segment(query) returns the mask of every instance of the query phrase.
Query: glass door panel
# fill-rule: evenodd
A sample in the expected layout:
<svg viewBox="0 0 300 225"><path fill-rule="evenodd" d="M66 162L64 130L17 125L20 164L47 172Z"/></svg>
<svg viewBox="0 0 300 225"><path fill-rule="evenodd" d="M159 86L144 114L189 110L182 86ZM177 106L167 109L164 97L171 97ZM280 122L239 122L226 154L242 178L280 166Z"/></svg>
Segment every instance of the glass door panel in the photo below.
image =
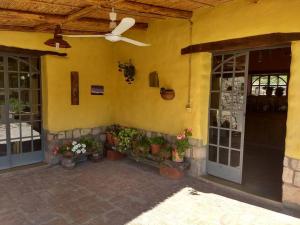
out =
<svg viewBox="0 0 300 225"><path fill-rule="evenodd" d="M215 55L213 58L213 67L211 81L210 106L209 113L209 144L208 151L207 170L209 174L223 178L234 182L241 183L242 179L242 169L244 129L244 122L246 95L246 84L248 69L248 52L242 53L227 54Z"/></svg>
<svg viewBox="0 0 300 225"><path fill-rule="evenodd" d="M42 161L43 157L42 148L42 140L41 142L42 132L41 102L40 77L40 61L39 57L11 55L0 56L0 168L7 168L15 166L28 164ZM1 156L6 156L6 160L1 160Z"/></svg>

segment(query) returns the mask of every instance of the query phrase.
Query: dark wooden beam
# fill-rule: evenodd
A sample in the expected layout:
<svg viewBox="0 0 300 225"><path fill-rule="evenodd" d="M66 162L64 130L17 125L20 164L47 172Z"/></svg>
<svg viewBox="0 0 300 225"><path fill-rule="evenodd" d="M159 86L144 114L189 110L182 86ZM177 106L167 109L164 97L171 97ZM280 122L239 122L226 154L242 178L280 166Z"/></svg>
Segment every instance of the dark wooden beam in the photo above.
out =
<svg viewBox="0 0 300 225"><path fill-rule="evenodd" d="M67 56L67 53L61 53L53 51L49 51L37 50L27 49L15 47L6 46L2 45L0 45L0 50L1 52L18 53L32 55L39 55L37 56L48 55L65 56Z"/></svg>
<svg viewBox="0 0 300 225"><path fill-rule="evenodd" d="M232 51L245 49L249 49L275 46L289 44L294 41L300 40L300 32L296 32L294 33L273 33L247 37L232 39L224 40L220 41L203 43L199 44L191 45L181 49L181 55L200 52L213 52Z"/></svg>

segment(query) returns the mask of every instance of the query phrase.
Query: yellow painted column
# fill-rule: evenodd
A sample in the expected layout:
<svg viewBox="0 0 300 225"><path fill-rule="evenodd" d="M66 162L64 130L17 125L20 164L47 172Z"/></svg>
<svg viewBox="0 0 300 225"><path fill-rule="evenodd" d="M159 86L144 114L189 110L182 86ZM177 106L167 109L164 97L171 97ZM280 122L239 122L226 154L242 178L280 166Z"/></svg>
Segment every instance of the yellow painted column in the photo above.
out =
<svg viewBox="0 0 300 225"><path fill-rule="evenodd" d="M288 110L287 127L286 142L286 146L285 155L292 158L300 159L300 41L292 43L292 53L291 72L289 84L288 103Z"/></svg>

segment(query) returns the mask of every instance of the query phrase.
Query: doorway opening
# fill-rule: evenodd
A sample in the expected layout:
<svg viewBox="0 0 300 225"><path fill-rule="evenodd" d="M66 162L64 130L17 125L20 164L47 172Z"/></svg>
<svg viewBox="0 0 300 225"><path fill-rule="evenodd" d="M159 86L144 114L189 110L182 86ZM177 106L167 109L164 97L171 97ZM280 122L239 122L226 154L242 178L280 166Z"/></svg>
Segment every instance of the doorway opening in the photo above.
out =
<svg viewBox="0 0 300 225"><path fill-rule="evenodd" d="M278 201L282 201L282 175L285 146L286 126L288 103L287 99L288 93L288 84L290 75L291 53L290 47L252 51L251 50L249 57L247 100L245 126L244 149L243 185L247 191Z"/></svg>
<svg viewBox="0 0 300 225"><path fill-rule="evenodd" d="M277 201L282 201L282 175L286 130L288 85L290 73L291 55L291 47L279 47L270 49L255 50L214 54L213 59L211 80L209 114L207 172L211 176L207 178L250 193Z"/></svg>

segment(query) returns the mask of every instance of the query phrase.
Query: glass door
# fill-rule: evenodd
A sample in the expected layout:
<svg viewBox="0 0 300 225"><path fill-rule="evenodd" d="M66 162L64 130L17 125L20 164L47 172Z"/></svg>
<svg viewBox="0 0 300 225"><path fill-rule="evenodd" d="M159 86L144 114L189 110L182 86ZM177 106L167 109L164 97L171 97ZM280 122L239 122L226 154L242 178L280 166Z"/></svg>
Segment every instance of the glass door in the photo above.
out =
<svg viewBox="0 0 300 225"><path fill-rule="evenodd" d="M224 54L214 55L213 58L213 68L211 78L210 103L209 114L209 139L207 163L207 170L209 174L238 183L242 182L243 149L246 102L247 90L248 61L249 55L248 51L243 53Z"/></svg>
<svg viewBox="0 0 300 225"><path fill-rule="evenodd" d="M42 134L41 101L40 62L41 58L23 55L18 55L2 54L0 57L0 62L3 62L0 66L0 107L1 111L0 138L0 169L29 164L42 161L43 160L42 143ZM3 79L3 86L1 82Z"/></svg>

